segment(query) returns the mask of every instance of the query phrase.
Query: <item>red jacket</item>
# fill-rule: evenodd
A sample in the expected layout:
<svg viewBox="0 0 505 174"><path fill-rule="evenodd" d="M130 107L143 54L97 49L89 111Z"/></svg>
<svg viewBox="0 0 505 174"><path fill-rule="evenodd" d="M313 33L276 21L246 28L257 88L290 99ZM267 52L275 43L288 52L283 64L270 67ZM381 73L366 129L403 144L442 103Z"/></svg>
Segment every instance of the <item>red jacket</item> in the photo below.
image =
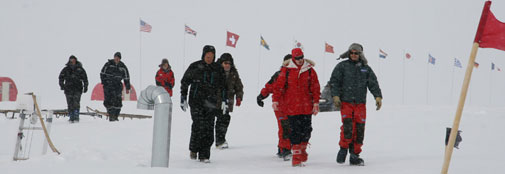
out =
<svg viewBox="0 0 505 174"><path fill-rule="evenodd" d="M166 73L161 67L156 74L155 78L157 87L158 86L161 86L165 88L168 93L172 96L172 88L173 88L175 84L174 80L175 82L173 71L169 70Z"/></svg>
<svg viewBox="0 0 505 174"><path fill-rule="evenodd" d="M291 59L285 61L278 77L274 85L274 89L273 102L280 102L278 101L284 102L282 111L288 116L299 115L312 115L314 104L319 104L320 94L320 87L317 75L315 71L312 67L314 67L314 62L305 58L303 65L299 67Z"/></svg>
<svg viewBox="0 0 505 174"><path fill-rule="evenodd" d="M265 85L265 87L261 90L260 94L265 97L265 98L274 93L274 86L277 80L280 73L280 69L279 71L277 71ZM278 102L279 103L278 107L278 111L275 111L278 116L284 116L284 115L282 111L284 107L284 103L283 101L284 97L281 97ZM272 99L273 101L273 96Z"/></svg>

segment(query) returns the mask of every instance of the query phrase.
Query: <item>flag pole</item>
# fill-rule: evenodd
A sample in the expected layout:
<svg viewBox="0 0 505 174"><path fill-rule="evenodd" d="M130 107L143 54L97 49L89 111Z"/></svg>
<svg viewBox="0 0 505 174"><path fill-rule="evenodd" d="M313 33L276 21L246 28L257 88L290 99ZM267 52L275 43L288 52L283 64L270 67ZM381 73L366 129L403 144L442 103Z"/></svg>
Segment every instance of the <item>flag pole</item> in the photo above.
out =
<svg viewBox="0 0 505 174"><path fill-rule="evenodd" d="M427 83L426 88L426 103L428 106L429 101L428 103L429 99L429 66L430 62L428 62L427 67L427 81L426 85Z"/></svg>
<svg viewBox="0 0 505 174"><path fill-rule="evenodd" d="M139 70L140 68L139 77L140 75L139 80L140 88L142 91L142 63L141 65L142 59L142 31L139 30L139 56L140 54L139 59ZM141 18L138 19L141 20Z"/></svg>
<svg viewBox="0 0 505 174"><path fill-rule="evenodd" d="M495 69L491 69L489 75L489 89L490 87L489 92L490 90L489 95L489 105L491 105L492 97L492 93L493 95L492 90L492 71ZM495 66L496 68L496 65Z"/></svg>
<svg viewBox="0 0 505 174"><path fill-rule="evenodd" d="M258 47L258 69L257 73L258 71L257 76L257 90L258 92L259 88L260 72L261 58L261 43ZM261 34L260 35L261 37Z"/></svg>
<svg viewBox="0 0 505 174"><path fill-rule="evenodd" d="M471 78L472 73L473 69L473 62L475 62L475 60L479 45L476 41L473 45L470 56L469 63L468 63L462 88L459 101L458 106L451 131L448 143L446 147L443 167L441 173L443 174L447 174L455 142L457 133L459 129L459 126L466 97Z"/></svg>
<svg viewBox="0 0 505 174"><path fill-rule="evenodd" d="M402 72L403 70L402 75L403 73L402 80L402 104L405 104L404 100L405 96L405 58L402 58L403 61L402 62L403 66L402 64L403 67ZM403 55L406 56L406 53L404 48L403 51Z"/></svg>
<svg viewBox="0 0 505 174"><path fill-rule="evenodd" d="M185 67L185 55L186 39L186 31L184 31L183 36L183 50L182 63L183 67L182 65L182 73L184 73ZM186 28L186 23L185 26Z"/></svg>
<svg viewBox="0 0 505 174"><path fill-rule="evenodd" d="M454 79L455 65L454 65L452 69L452 73L451 78L452 82L451 80L451 88L449 102L452 102L454 87ZM453 60L456 61L456 58Z"/></svg>

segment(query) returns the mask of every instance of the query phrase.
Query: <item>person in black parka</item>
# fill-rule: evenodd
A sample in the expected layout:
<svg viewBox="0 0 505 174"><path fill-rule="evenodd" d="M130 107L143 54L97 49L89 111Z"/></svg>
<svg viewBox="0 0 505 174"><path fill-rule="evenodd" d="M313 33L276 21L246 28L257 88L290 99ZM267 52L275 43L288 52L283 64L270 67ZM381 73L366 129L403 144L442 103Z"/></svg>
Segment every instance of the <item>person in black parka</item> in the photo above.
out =
<svg viewBox="0 0 505 174"><path fill-rule="evenodd" d="M123 79L126 90L126 94L129 94L130 88L130 78L128 70L125 64L121 60L121 53L117 51L114 55L114 59L109 59L107 63L103 67L100 74L101 82L103 86L104 96L104 103L103 103L107 110L109 117L109 121L118 121L118 117L122 106L122 97L123 83L120 83Z"/></svg>
<svg viewBox="0 0 505 174"><path fill-rule="evenodd" d="M66 65L60 73L59 77L59 81L60 89L64 91L66 97L69 117L70 117L69 121L73 123L74 122L78 122L79 120L80 100L82 93L86 93L88 88L88 81L86 72L82 66L81 62L77 61L77 58L73 55L71 55Z"/></svg>
<svg viewBox="0 0 505 174"><path fill-rule="evenodd" d="M210 150L214 140L214 122L216 116L220 110L222 101L219 98L224 91L224 70L219 64L215 62L215 48L210 45L204 46L201 60L192 63L186 70L181 81L181 107L183 111L186 111L188 106L188 96L192 122L191 136L189 148L190 152L190 158L194 160L198 159L202 162L208 163L210 156ZM188 88L190 89L188 94Z"/></svg>

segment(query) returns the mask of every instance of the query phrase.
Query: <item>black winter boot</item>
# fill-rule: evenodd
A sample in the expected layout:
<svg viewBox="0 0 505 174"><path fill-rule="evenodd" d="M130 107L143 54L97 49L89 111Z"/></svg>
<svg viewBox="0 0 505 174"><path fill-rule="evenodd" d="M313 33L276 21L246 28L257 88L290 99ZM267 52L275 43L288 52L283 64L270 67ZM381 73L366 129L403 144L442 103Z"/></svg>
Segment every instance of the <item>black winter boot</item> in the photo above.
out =
<svg viewBox="0 0 505 174"><path fill-rule="evenodd" d="M350 165L363 166L364 166L364 160L361 158L358 157L360 156L351 152L350 157Z"/></svg>
<svg viewBox="0 0 505 174"><path fill-rule="evenodd" d="M276 154L277 157L282 158L281 152L281 148L278 147L278 152Z"/></svg>
<svg viewBox="0 0 505 174"><path fill-rule="evenodd" d="M288 161L291 160L292 155L291 150L283 148L281 150L281 157L282 157L284 161Z"/></svg>
<svg viewBox="0 0 505 174"><path fill-rule="evenodd" d="M345 161L348 151L348 149L344 148L340 148L339 153L338 151L337 157L336 159L337 163L341 164L345 163Z"/></svg>

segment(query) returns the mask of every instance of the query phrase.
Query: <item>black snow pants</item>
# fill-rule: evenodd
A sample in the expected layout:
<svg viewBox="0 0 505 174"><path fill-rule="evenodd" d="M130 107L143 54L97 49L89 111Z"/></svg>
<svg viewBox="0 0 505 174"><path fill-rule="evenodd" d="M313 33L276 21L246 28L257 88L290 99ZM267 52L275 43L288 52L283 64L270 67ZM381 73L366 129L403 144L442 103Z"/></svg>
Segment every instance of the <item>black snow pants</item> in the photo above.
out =
<svg viewBox="0 0 505 174"><path fill-rule="evenodd" d="M120 113L122 105L122 88L123 88L121 83L120 82L118 86L117 84L105 85L103 86L104 94L104 100L103 105L107 108L107 112L109 115L109 119L114 118L112 119L117 119Z"/></svg>
<svg viewBox="0 0 505 174"><path fill-rule="evenodd" d="M198 152L198 159L210 159L210 153L211 147L214 141L214 123L217 109L201 106L196 107L191 107L191 117L193 122L192 124L190 141L189 150L192 152Z"/></svg>
<svg viewBox="0 0 505 174"><path fill-rule="evenodd" d="M225 141L226 143L226 136L227 130L229 126L231 118L228 111L224 114L223 114L221 110L220 110L216 117L217 117L216 122L215 128L216 138L216 146L224 143Z"/></svg>
<svg viewBox="0 0 505 174"><path fill-rule="evenodd" d="M69 113L73 112L80 109L80 102L82 93L76 92L72 93L68 92L70 93L65 93L67 104L67 108Z"/></svg>
<svg viewBox="0 0 505 174"><path fill-rule="evenodd" d="M290 136L289 137L292 145L300 144L303 142L308 142L311 136L312 128L311 123L312 115L295 115L293 116L288 116L289 123L291 130Z"/></svg>

